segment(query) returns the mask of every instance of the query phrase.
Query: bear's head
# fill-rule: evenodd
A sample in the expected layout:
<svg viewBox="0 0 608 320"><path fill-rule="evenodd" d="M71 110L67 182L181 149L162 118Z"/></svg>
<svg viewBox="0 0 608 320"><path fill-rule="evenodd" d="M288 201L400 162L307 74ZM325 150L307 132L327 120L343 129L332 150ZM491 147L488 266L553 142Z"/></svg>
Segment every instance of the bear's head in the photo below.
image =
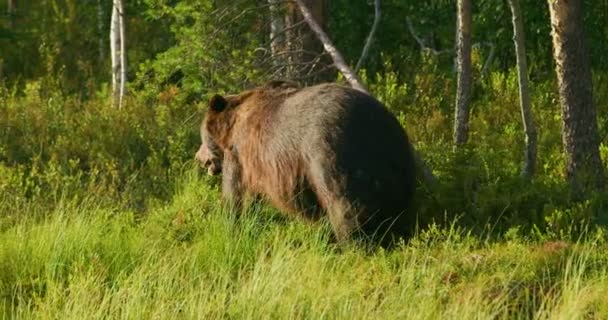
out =
<svg viewBox="0 0 608 320"><path fill-rule="evenodd" d="M222 172L222 163L225 149L227 148L230 131L234 122L234 115L232 111L238 104L239 99L235 96L223 96L216 94L210 100L208 106L207 113L201 125L200 132L202 142L194 158L199 161L201 166L206 169L209 175L216 175Z"/></svg>
<svg viewBox="0 0 608 320"><path fill-rule="evenodd" d="M235 144L232 137L236 135L235 130L247 125L243 121L252 110L272 110L271 106L275 105L284 99L284 93L293 92L298 88L296 84L283 81L270 82L264 86L243 92L239 94L228 95L224 96L217 94L210 99L205 117L202 122L200 130L202 143L197 152L195 157L200 163L203 168L207 170L209 175L216 175L222 172L222 164L225 152L230 146Z"/></svg>

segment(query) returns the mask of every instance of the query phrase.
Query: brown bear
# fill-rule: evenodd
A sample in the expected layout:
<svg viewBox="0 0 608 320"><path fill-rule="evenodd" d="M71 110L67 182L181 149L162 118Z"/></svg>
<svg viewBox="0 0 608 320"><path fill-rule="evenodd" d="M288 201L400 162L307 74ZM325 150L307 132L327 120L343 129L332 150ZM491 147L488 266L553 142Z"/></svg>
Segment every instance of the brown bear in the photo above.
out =
<svg viewBox="0 0 608 320"><path fill-rule="evenodd" d="M411 209L416 180L415 165L412 148L405 132L395 117L377 100L365 93L343 86L329 83L302 88L290 83L276 81L236 95L216 95L211 98L201 128L202 145L195 156L211 175L222 173L222 198L239 206L245 195L265 197L273 205L283 211L297 214L310 220L317 220L326 214L338 241L358 236L380 240L380 244L388 244L401 237L408 237L416 221Z"/></svg>

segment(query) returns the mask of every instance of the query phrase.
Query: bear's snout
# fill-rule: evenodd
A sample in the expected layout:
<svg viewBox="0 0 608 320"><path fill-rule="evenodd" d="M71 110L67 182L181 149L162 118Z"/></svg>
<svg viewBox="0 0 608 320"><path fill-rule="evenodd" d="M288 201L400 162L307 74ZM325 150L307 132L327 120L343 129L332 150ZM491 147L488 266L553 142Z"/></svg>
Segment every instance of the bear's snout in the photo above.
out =
<svg viewBox="0 0 608 320"><path fill-rule="evenodd" d="M214 176L220 174L221 172L221 166L218 165L209 160L208 160L206 164L207 170L208 175Z"/></svg>
<svg viewBox="0 0 608 320"><path fill-rule="evenodd" d="M218 175L221 171L221 164L219 159L213 157L205 145L201 145L199 149L195 155L195 158L203 169L207 169L207 174L213 176Z"/></svg>

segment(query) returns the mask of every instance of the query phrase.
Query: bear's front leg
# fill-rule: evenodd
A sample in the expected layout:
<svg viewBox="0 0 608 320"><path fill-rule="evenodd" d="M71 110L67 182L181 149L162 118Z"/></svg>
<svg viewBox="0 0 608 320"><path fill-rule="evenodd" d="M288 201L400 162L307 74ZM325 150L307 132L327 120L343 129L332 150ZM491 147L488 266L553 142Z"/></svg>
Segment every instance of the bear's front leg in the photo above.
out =
<svg viewBox="0 0 608 320"><path fill-rule="evenodd" d="M223 175L222 178L222 197L229 207L236 212L240 213L242 208L243 194L242 182L241 167L235 152L231 150L225 153L222 166Z"/></svg>

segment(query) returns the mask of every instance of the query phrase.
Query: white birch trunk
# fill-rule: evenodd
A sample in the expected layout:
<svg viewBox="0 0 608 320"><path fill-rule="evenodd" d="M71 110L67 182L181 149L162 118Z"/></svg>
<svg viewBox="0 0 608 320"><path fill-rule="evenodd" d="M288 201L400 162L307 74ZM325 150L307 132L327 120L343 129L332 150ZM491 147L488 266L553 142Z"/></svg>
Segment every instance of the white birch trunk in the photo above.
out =
<svg viewBox="0 0 608 320"><path fill-rule="evenodd" d="M122 0L118 0L120 15L119 23L120 29L120 48L121 70L120 95L119 108L122 108L123 104L123 99L125 95L126 75L127 64L126 57L126 43L125 28L124 13L123 2Z"/></svg>
<svg viewBox="0 0 608 320"><path fill-rule="evenodd" d="M468 142L469 116L469 107L472 76L471 73L472 68L471 57L471 24L472 16L471 11L472 7L471 0L458 0L457 35L457 57L458 75L456 99L454 126L454 143L456 148Z"/></svg>
<svg viewBox="0 0 608 320"><path fill-rule="evenodd" d="M284 27L283 18L279 6L279 0L268 0L270 13L270 29L271 51L273 55L276 55L282 51L284 42Z"/></svg>
<svg viewBox="0 0 608 320"><path fill-rule="evenodd" d="M125 41L124 18L124 12L122 2L122 0L114 0L113 5L110 32L110 41L112 64L112 97L113 95L112 105L119 108L122 108L125 91L126 75L126 58Z"/></svg>

